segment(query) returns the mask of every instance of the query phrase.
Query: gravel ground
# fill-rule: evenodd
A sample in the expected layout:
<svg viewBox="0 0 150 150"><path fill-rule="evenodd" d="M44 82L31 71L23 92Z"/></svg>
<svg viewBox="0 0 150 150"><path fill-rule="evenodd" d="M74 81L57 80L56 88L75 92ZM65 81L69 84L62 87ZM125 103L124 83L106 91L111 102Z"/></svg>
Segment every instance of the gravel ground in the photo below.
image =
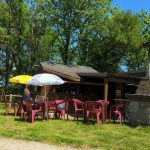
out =
<svg viewBox="0 0 150 150"><path fill-rule="evenodd" d="M42 143L34 142L27 141L17 140L10 139L0 138L0 150L77 150L77 149L70 147L62 147L54 145L50 145Z"/></svg>

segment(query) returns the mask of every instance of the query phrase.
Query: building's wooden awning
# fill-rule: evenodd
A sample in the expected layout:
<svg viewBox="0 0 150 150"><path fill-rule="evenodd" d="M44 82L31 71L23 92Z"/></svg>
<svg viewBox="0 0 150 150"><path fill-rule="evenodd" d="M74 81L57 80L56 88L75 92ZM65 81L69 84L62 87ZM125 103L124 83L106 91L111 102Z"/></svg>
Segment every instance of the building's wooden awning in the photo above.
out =
<svg viewBox="0 0 150 150"><path fill-rule="evenodd" d="M142 77L137 75L136 77L135 74L129 74L125 73L127 74L115 73L115 74L104 72L99 72L90 67L86 66L78 66L80 65L73 66L69 65L57 64L49 62L41 62L40 64L42 68L42 71L45 72L55 74L59 76L65 80L65 81L76 82L85 82L90 84L91 83L99 84L100 83L104 83L104 81L113 82L119 83L132 84L138 85L140 80Z"/></svg>
<svg viewBox="0 0 150 150"><path fill-rule="evenodd" d="M107 80L109 82L125 83L128 84L138 84L141 79L141 77L132 76L124 74L121 74L117 73L119 74L114 74L103 72L101 73L79 73L79 75L83 78L94 78Z"/></svg>
<svg viewBox="0 0 150 150"><path fill-rule="evenodd" d="M55 74L66 80L75 81L79 81L77 82L81 81L81 78L83 78L79 76L78 73L99 73L96 70L90 67L86 66L81 66L77 65L73 66L74 65L68 65L58 64L47 62L41 62L40 64L42 68L43 71L49 73Z"/></svg>

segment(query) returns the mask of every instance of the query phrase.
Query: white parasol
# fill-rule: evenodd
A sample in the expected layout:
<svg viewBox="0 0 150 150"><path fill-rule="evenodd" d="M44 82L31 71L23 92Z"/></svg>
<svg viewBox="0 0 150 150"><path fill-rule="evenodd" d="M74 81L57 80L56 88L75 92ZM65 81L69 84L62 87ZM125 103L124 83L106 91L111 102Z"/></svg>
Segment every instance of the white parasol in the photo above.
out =
<svg viewBox="0 0 150 150"><path fill-rule="evenodd" d="M45 85L45 89L46 87L46 85L60 85L64 83L64 81L59 77L57 75L45 73L41 73L43 74L37 74L32 77L27 83L27 85L32 85L41 86ZM45 90L45 97L46 95L46 88Z"/></svg>
<svg viewBox="0 0 150 150"><path fill-rule="evenodd" d="M45 73L41 73L43 74L37 74L32 77L27 83L29 85L35 85L39 86L44 85L60 85L64 83L64 81L59 77L57 75Z"/></svg>

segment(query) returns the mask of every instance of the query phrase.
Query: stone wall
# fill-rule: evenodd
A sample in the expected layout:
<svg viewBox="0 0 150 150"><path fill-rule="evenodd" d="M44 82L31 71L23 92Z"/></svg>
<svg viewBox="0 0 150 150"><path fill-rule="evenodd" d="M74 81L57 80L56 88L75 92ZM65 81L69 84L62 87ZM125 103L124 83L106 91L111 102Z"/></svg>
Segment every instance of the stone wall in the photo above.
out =
<svg viewBox="0 0 150 150"><path fill-rule="evenodd" d="M148 78L143 78L140 82L136 92L136 94L149 95L150 97L150 79Z"/></svg>
<svg viewBox="0 0 150 150"><path fill-rule="evenodd" d="M150 77L148 74L148 77L143 78L140 82L135 94L128 95L127 98L130 102L129 103L128 113L129 117L129 122L133 125L150 125Z"/></svg>
<svg viewBox="0 0 150 150"><path fill-rule="evenodd" d="M135 95L135 98L134 95L131 101L130 99L129 106L128 111L129 115L129 121L131 124L132 125L150 125L150 97L147 96ZM131 99L132 96L129 96L130 98Z"/></svg>

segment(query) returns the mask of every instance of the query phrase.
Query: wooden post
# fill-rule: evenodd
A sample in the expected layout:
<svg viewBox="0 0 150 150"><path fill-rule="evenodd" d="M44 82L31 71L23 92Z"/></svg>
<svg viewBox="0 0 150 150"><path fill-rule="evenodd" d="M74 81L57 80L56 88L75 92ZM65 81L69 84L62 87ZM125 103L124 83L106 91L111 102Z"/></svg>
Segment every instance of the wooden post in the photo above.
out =
<svg viewBox="0 0 150 150"><path fill-rule="evenodd" d="M12 94L10 94L9 97L10 108L12 105L11 106L12 103Z"/></svg>
<svg viewBox="0 0 150 150"><path fill-rule="evenodd" d="M9 97L9 102L12 103L12 94L10 94Z"/></svg>
<svg viewBox="0 0 150 150"><path fill-rule="evenodd" d="M108 80L106 79L104 79L104 100L108 100Z"/></svg>
<svg viewBox="0 0 150 150"><path fill-rule="evenodd" d="M6 102L6 116L7 116L10 110L12 101L12 94L10 94L9 97L9 102Z"/></svg>
<svg viewBox="0 0 150 150"><path fill-rule="evenodd" d="M47 88L45 84L44 86L45 88L44 92L45 91L44 95L45 99L45 101L47 101L46 96L47 98L47 93L46 95L47 91L46 92Z"/></svg>

